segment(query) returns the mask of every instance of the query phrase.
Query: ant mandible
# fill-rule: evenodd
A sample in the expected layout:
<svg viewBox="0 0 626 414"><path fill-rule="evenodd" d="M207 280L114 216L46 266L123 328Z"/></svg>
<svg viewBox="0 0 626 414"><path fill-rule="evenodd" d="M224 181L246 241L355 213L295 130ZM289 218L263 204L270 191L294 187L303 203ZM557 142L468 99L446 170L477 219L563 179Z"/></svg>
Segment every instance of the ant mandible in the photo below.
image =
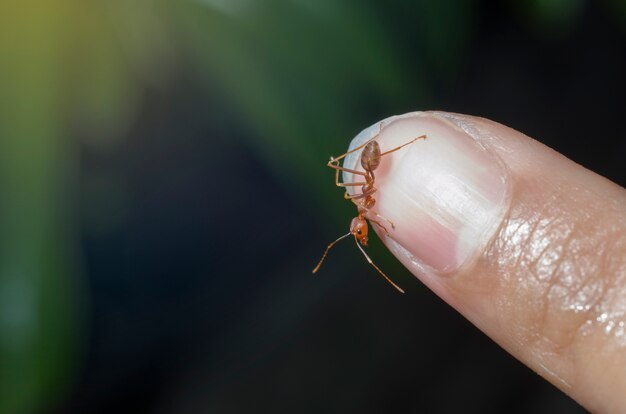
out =
<svg viewBox="0 0 626 414"><path fill-rule="evenodd" d="M363 144L337 157L332 157L326 165L336 171L335 185L339 187L361 186L361 194L350 194L346 191L344 198L353 202L357 207L358 213L356 217L352 219L349 232L329 244L318 264L311 272L316 273L321 266L331 248L338 242L353 234L357 246L371 265L394 287L401 293L406 293L388 277L368 256L363 247L367 247L368 239L368 225L366 219L367 213L372 213L378 218L386 221L395 229L394 223L377 213L371 210L376 201L373 196L377 189L374 185L375 181L374 171L380 166L381 158L415 142L420 139L426 139L426 135L422 135L386 152L382 152L376 138L380 137L383 127L383 122L381 122L377 133ZM348 155L364 148L360 156L360 162L364 172L342 167L338 162ZM339 181L339 171L355 174L364 177L365 182L343 183ZM368 218L373 223L382 228L388 235L388 230L382 225L380 221Z"/></svg>

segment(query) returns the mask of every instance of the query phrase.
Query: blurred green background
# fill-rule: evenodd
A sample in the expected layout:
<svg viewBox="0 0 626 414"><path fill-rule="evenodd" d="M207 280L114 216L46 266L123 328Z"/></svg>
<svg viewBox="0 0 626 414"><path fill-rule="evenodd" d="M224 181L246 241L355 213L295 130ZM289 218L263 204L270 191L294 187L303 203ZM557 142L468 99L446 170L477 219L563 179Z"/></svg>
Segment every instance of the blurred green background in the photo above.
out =
<svg viewBox="0 0 626 414"><path fill-rule="evenodd" d="M625 145L617 124L626 111L626 2L619 0L450 1L254 0L137 1L29 0L0 3L0 413L393 412L530 412L581 409L498 348L419 284L375 242L370 254L409 293L401 298L375 275L354 249L338 247L318 277L309 272L328 242L343 233L355 211L333 184L332 173L323 165L331 154L341 154L358 131L384 117L421 109L442 109L488 117L523 131L623 185Z"/></svg>

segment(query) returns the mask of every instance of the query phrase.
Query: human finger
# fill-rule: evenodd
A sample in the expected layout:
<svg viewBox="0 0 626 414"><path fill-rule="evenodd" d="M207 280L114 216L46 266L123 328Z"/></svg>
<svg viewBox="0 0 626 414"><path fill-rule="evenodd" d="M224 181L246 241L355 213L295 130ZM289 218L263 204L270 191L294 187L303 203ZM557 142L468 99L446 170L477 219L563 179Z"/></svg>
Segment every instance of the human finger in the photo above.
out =
<svg viewBox="0 0 626 414"><path fill-rule="evenodd" d="M416 136L427 134L426 138L384 157L376 172L376 204L373 210L396 224L388 234L374 226L382 240L406 267L431 289L512 354L590 410L608 412L626 412L626 211L626 190L586 169L540 143L510 128L485 119L441 112L418 112L388 119L365 130L352 141L351 149L376 135L382 151L401 145ZM345 158L344 167L362 169L358 162L359 151ZM351 182L354 176L344 173L344 181Z"/></svg>

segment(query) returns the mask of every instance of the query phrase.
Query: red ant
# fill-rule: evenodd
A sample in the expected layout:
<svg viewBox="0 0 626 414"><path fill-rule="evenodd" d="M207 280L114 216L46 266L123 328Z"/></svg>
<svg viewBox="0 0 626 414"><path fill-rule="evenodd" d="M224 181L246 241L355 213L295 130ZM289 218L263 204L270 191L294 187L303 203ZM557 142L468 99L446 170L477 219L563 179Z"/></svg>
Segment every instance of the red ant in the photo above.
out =
<svg viewBox="0 0 626 414"><path fill-rule="evenodd" d="M328 167L335 169L336 173L335 185L339 187L362 186L360 194L350 194L346 191L344 198L353 202L357 206L358 212L357 216L352 219L349 232L330 243L316 267L312 270L314 274L318 271L330 250L336 243L353 234L357 246L371 265L393 286L401 293L406 293L397 285L372 261L363 248L368 246L368 225L366 219L366 214L371 212L377 217L386 221L395 229L394 223L371 210L376 201L373 195L376 191L374 170L380 165L381 158L421 139L425 139L426 135L419 136L393 149L381 153L380 146L375 139L380 136L383 126L381 121L378 133L361 145L349 151L338 157L332 157L327 164ZM345 168L339 165L339 161L348 155L357 151L363 148L360 158L360 163L365 172ZM365 177L365 182L343 183L339 182L339 174L340 170ZM387 230L379 221L368 218L371 222L379 226L388 234Z"/></svg>

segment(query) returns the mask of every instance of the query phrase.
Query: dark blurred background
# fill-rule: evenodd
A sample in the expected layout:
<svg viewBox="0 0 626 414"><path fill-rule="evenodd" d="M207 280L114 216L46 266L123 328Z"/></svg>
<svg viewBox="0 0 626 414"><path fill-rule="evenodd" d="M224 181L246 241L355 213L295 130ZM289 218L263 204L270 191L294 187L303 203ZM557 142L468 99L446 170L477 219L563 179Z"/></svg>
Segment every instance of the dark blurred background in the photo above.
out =
<svg viewBox="0 0 626 414"><path fill-rule="evenodd" d="M124 1L28 0L0 4L0 413L381 413L386 412L489 413L584 412L578 405L500 349L425 288L374 240L370 255L408 292L400 296L369 267L352 244L339 245L317 277L309 273L330 240L345 232L355 208L343 199L325 162L331 154L341 154L359 130L389 115L424 109L439 109L488 117L522 131L624 186L626 142L619 126L626 113L626 2L619 0L452 1L269 0Z"/></svg>

